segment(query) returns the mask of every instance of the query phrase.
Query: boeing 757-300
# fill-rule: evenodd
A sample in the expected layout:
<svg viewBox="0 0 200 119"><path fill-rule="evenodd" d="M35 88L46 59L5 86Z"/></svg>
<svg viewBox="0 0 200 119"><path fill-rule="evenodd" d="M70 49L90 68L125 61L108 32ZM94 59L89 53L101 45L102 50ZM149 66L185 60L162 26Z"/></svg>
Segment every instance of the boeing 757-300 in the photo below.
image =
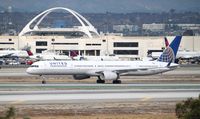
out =
<svg viewBox="0 0 200 119"><path fill-rule="evenodd" d="M150 75L157 74L169 71L174 69L179 65L175 63L174 64L175 59L181 40L182 36L176 36L172 43L167 47L156 61L39 61L32 64L27 70L27 74L38 75L73 75L74 79L79 80L89 78L93 76L98 77L97 82L98 83L105 83L106 80L112 80L114 84L121 83L120 76L125 76Z"/></svg>

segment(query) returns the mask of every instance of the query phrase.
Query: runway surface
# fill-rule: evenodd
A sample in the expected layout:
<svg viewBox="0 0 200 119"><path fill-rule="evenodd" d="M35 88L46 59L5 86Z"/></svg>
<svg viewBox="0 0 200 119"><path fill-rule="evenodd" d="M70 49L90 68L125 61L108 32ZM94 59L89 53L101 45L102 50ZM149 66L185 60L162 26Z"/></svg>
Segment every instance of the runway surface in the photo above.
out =
<svg viewBox="0 0 200 119"><path fill-rule="evenodd" d="M123 101L160 101L181 100L192 97L197 98L200 93L200 84L124 84L120 85L106 84L50 84L46 85L36 84L19 84L21 85L13 84L1 84L0 87L1 91L0 92L0 104L47 104L70 103L77 103L92 102ZM10 87L16 90L18 90L18 88L22 88L22 90L17 91L10 91ZM30 90L23 91L24 87ZM42 88L46 88L49 87L47 91ZM36 88L39 88L39 90L32 90ZM67 88L64 90L60 90L64 88L63 87ZM58 87L62 87L59 91ZM55 86L58 89L54 90Z"/></svg>
<svg viewBox="0 0 200 119"><path fill-rule="evenodd" d="M20 91L20 90L23 91L28 89L29 90L66 90L103 90L107 90L112 89L114 90L119 89L117 90L126 89L144 89L148 90L155 89L176 89L200 89L200 84L185 84L187 83L182 84L178 83L179 84L164 83L166 84L152 84L154 83L148 84L92 84L94 83L87 84L83 84L78 83L74 84L0 84L0 91ZM1 95L1 92L0 93Z"/></svg>

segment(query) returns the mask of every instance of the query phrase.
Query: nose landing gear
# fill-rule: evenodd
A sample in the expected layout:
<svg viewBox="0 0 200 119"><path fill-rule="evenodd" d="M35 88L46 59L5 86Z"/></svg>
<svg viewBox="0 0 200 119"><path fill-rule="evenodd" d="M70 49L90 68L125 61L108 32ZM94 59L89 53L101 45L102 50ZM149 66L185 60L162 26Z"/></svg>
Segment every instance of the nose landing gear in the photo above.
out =
<svg viewBox="0 0 200 119"><path fill-rule="evenodd" d="M46 80L42 80L42 84L46 84Z"/></svg>
<svg viewBox="0 0 200 119"><path fill-rule="evenodd" d="M45 77L41 75L40 76L42 79L42 84L46 84L47 82L46 81L46 77Z"/></svg>

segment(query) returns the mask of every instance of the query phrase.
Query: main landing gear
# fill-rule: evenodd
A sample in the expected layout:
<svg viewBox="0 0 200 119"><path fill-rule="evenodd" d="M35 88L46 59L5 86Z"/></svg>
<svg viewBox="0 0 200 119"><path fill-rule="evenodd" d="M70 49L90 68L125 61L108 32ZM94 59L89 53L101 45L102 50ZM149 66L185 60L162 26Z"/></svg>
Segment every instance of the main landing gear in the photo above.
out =
<svg viewBox="0 0 200 119"><path fill-rule="evenodd" d="M121 80L113 80L113 84L121 84Z"/></svg>
<svg viewBox="0 0 200 119"><path fill-rule="evenodd" d="M101 76L98 76L98 81L97 79L96 83L104 84L105 82L105 80L103 80L99 77Z"/></svg>
<svg viewBox="0 0 200 119"><path fill-rule="evenodd" d="M98 79L96 82L99 83L104 84L105 82L105 80Z"/></svg>
<svg viewBox="0 0 200 119"><path fill-rule="evenodd" d="M99 84L104 84L105 82L105 80L102 80L99 76L98 79L96 82ZM115 81L114 79L112 83L115 84L121 84L121 80L116 79Z"/></svg>

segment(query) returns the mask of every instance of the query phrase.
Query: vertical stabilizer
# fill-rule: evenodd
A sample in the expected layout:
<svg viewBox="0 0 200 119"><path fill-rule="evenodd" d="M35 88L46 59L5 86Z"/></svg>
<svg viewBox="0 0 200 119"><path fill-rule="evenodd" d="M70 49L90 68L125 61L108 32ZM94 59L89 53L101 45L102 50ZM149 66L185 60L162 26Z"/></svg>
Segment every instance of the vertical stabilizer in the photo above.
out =
<svg viewBox="0 0 200 119"><path fill-rule="evenodd" d="M169 45L168 39L165 37L164 36L165 43L165 47L168 47Z"/></svg>
<svg viewBox="0 0 200 119"><path fill-rule="evenodd" d="M163 62L172 62L170 61L174 62L176 57L177 52L181 41L182 36L176 36L175 38L167 48L166 46L166 48L163 52L158 59L158 61Z"/></svg>

